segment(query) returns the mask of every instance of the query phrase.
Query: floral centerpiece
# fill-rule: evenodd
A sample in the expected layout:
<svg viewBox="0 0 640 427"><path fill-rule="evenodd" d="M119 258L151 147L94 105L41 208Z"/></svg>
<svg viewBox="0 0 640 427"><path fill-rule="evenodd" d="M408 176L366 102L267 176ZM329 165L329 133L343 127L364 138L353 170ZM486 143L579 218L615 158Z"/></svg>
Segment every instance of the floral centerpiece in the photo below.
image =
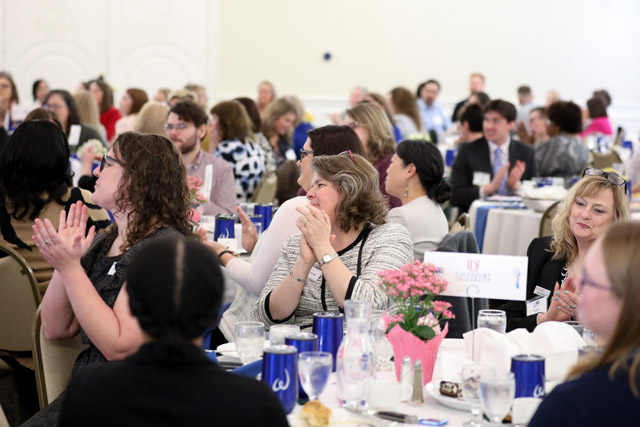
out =
<svg viewBox="0 0 640 427"><path fill-rule="evenodd" d="M204 181L198 176L187 176L187 181L190 195L191 211L190 219L195 222L199 222L201 215L200 209L198 209L200 205L208 201L208 199L202 194L200 190Z"/></svg>
<svg viewBox="0 0 640 427"><path fill-rule="evenodd" d="M78 147L75 154L80 159L82 158L82 154L85 149L89 148L93 148L94 154L97 159L108 153L108 149L102 141L98 139L93 138L88 140L83 144Z"/></svg>
<svg viewBox="0 0 640 427"><path fill-rule="evenodd" d="M381 280L379 286L395 304L395 314L387 318L387 337L393 347L396 370L396 374L399 380L402 361L405 356L410 356L413 365L416 359L420 359L423 367L423 385L431 381L438 349L440 344L448 332L448 324L440 324L456 316L450 311L451 303L435 300L437 295L446 290L448 282L437 274L437 268L432 264L426 264L416 260L402 267L398 270L388 270L378 273Z"/></svg>

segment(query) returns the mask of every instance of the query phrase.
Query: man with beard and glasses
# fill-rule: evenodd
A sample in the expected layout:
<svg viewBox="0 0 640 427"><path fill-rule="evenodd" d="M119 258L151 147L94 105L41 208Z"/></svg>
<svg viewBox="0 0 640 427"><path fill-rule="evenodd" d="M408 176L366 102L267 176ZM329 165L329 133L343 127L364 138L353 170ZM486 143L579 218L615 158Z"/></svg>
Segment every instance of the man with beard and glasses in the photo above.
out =
<svg viewBox="0 0 640 427"><path fill-rule="evenodd" d="M197 103L190 101L182 101L175 104L170 110L165 128L167 137L172 141L182 154L182 158L189 176L199 176L203 181L201 192L209 199L203 206L203 215L216 215L222 213L234 214L237 203L233 170L229 163L202 150L200 144L207 131L207 115ZM210 169L211 182L209 195L204 192L207 185L207 168L211 165Z"/></svg>

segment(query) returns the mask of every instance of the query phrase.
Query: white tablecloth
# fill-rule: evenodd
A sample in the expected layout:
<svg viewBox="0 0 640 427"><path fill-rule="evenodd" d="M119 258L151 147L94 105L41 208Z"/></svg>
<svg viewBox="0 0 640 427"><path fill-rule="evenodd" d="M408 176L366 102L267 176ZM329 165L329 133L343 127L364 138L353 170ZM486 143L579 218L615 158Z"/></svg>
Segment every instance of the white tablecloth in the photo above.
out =
<svg viewBox="0 0 640 427"><path fill-rule="evenodd" d="M389 422L375 417L365 417L348 411L340 407L336 397L337 387L335 374L332 374L326 387L319 400L333 411L332 417L329 425L347 425L354 426L359 424L381 426L397 426L410 425ZM417 406L401 403L394 411L417 416L421 418L449 419L447 426L460 426L466 421L471 419L471 413L450 408L439 403L424 390L424 404ZM464 354L464 339L444 339L439 350L438 358L434 369L433 380L439 382L442 378L442 371L440 365L440 355L444 352L452 351L456 353ZM305 422L301 419L299 413L302 407L298 404L288 417L289 425L294 426L306 426ZM388 380L395 379L395 372L377 372L377 379Z"/></svg>
<svg viewBox="0 0 640 427"><path fill-rule="evenodd" d="M538 236L540 224L543 213L527 209L494 208L488 212L482 249L483 254L526 256L526 251L531 241ZM469 210L471 231L475 233L476 227L476 221L478 206L494 206L500 203L475 200Z"/></svg>

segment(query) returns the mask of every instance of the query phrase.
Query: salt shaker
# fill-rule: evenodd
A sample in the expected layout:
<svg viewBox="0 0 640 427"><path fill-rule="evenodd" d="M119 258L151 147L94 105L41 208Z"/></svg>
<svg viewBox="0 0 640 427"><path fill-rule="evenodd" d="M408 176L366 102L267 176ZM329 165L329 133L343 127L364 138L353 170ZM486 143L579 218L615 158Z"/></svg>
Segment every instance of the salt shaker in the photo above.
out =
<svg viewBox="0 0 640 427"><path fill-rule="evenodd" d="M413 393L412 398L410 403L414 405L419 405L424 403L423 386L423 371L421 362L418 358L414 363L413 370Z"/></svg>
<svg viewBox="0 0 640 427"><path fill-rule="evenodd" d="M401 369L400 382L407 385L412 386L412 365L411 360L409 356L404 356L402 363Z"/></svg>

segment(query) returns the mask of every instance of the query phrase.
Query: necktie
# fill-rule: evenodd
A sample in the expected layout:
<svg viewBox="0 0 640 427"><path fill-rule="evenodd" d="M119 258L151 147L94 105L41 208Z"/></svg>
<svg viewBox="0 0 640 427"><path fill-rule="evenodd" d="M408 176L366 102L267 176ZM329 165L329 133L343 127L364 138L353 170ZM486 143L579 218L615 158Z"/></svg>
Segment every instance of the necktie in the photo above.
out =
<svg viewBox="0 0 640 427"><path fill-rule="evenodd" d="M501 154L502 152L501 148L496 148L494 152L493 173L495 177L498 171L503 165ZM507 179L506 174L504 178L501 182L498 191L498 195L505 195L505 196L509 194L506 183Z"/></svg>

